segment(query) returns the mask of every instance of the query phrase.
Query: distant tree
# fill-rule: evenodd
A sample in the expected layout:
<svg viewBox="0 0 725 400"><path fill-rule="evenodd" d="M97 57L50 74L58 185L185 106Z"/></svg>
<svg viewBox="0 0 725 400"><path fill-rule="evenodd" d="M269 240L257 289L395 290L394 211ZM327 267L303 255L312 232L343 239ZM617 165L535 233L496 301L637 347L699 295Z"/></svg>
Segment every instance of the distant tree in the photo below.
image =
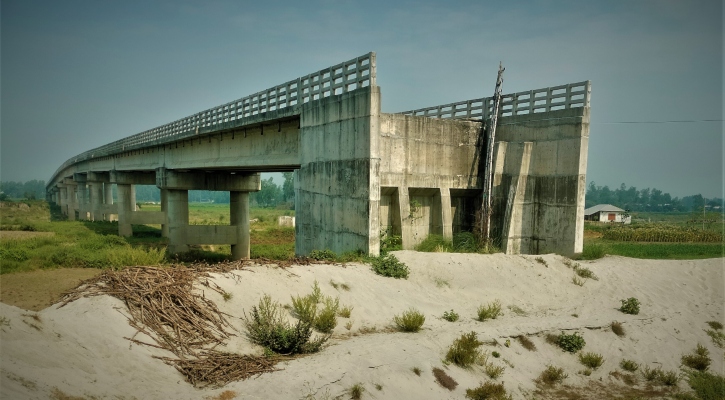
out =
<svg viewBox="0 0 725 400"><path fill-rule="evenodd" d="M294 194L294 174L291 172L284 172L283 175L285 179L282 188L283 201L294 201L295 192Z"/></svg>
<svg viewBox="0 0 725 400"><path fill-rule="evenodd" d="M250 200L261 207L274 207L282 201L282 191L279 186L275 184L272 177L261 181L261 190L252 194Z"/></svg>

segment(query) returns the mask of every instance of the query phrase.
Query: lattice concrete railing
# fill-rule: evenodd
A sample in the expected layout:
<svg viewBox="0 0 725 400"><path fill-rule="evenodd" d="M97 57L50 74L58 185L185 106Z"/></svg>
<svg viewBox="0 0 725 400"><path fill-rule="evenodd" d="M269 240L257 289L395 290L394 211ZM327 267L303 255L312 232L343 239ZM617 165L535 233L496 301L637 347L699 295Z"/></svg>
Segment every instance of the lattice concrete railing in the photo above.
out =
<svg viewBox="0 0 725 400"><path fill-rule="evenodd" d="M376 86L376 56L374 51L364 55L301 77L274 87L169 123L82 153L68 160L58 168L49 182L50 184L58 173L70 165L85 160L119 153L127 150L141 147L145 144L162 144L172 142L186 136L190 133L198 133L198 129L238 120L242 123L244 118L252 117L265 112L296 107L313 100L347 92L363 87Z"/></svg>
<svg viewBox="0 0 725 400"><path fill-rule="evenodd" d="M502 95L501 110L501 116L522 115L581 107L590 107L591 81L584 81L577 83ZM398 113L400 114L438 118L469 119L486 119L490 116L493 106L493 97L487 97L414 110Z"/></svg>

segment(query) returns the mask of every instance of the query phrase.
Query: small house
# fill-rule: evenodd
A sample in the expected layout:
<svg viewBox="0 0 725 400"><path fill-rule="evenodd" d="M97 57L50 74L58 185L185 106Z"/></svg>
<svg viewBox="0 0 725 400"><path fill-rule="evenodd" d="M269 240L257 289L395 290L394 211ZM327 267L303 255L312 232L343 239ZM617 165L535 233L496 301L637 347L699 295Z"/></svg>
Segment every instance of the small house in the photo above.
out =
<svg viewBox="0 0 725 400"><path fill-rule="evenodd" d="M631 224L631 217L622 209L609 204L601 204L585 209L584 212L584 217L585 221L608 222L614 222L627 224Z"/></svg>

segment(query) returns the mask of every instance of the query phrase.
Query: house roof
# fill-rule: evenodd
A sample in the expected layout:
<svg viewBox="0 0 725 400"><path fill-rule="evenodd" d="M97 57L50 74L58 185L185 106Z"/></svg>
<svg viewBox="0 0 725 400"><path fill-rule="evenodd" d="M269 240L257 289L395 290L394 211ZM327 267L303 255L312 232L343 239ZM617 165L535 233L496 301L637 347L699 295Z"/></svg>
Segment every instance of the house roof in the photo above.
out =
<svg viewBox="0 0 725 400"><path fill-rule="evenodd" d="M591 215L600 212L624 212L625 210L609 204L601 204L585 209L583 214L587 215Z"/></svg>

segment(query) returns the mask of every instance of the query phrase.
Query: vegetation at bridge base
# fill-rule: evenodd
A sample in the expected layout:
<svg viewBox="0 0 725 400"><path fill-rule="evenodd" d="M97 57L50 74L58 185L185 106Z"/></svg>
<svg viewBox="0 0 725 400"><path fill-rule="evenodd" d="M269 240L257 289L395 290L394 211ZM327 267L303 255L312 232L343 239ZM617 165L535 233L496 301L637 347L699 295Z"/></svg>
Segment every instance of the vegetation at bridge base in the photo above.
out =
<svg viewBox="0 0 725 400"><path fill-rule="evenodd" d="M428 235L425 240L417 246L414 250L424 252L443 252L466 253L494 253L500 251L498 248L490 246L487 251L478 245L478 241L473 233L469 232L461 232L453 235L453 240L445 239L442 235L434 234Z"/></svg>
<svg viewBox="0 0 725 400"><path fill-rule="evenodd" d="M597 259L607 255L617 255L626 257L646 259L700 259L725 257L725 253L722 243L668 243L646 242L624 242L601 239L585 239L583 252L579 258L588 260Z"/></svg>

